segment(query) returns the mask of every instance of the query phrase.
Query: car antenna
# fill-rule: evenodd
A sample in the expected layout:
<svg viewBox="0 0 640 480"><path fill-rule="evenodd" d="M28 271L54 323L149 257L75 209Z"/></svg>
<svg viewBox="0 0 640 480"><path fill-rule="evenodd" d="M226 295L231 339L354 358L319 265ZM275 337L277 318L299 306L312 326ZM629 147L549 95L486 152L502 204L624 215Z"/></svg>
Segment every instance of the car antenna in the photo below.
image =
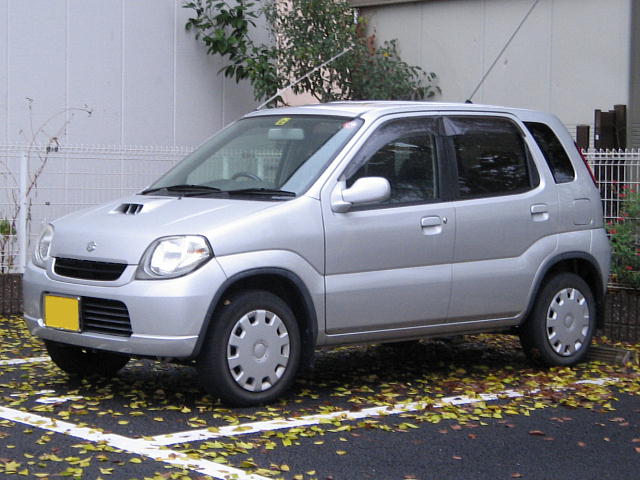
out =
<svg viewBox="0 0 640 480"><path fill-rule="evenodd" d="M315 72L353 49L353 46L349 46L351 47L346 48L341 52L313 69L303 76L297 79L283 88L276 91L276 93L256 108L260 110L287 90L311 75Z"/></svg>
<svg viewBox="0 0 640 480"><path fill-rule="evenodd" d="M519 24L505 44L497 56L476 87L468 98L465 102L471 105L473 96L475 95L499 60L517 34L528 18L539 2L541 0L535 0L532 5Z"/></svg>

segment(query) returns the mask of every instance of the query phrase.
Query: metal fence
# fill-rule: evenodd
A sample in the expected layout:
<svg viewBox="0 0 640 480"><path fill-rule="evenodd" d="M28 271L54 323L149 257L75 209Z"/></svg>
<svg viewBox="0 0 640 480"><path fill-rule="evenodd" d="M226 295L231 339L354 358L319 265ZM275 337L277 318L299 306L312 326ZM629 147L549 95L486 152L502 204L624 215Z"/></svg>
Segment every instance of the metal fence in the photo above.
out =
<svg viewBox="0 0 640 480"><path fill-rule="evenodd" d="M27 254L45 223L80 208L98 204L131 194L143 188L193 150L193 147L116 146L69 146L59 147L55 144L48 146L0 145L0 273L20 272ZM640 150L610 151L589 150L584 153L599 182L606 220L618 218L623 197L623 187L629 188L640 187ZM24 236L20 231L20 212L25 213L26 230ZM23 194L21 199L21 165L23 165Z"/></svg>
<svg viewBox="0 0 640 480"><path fill-rule="evenodd" d="M601 197L603 201L604 216L606 221L612 221L620 216L620 208L624 198L626 189L639 191L640 183L640 150L589 150L584 153L598 181Z"/></svg>
<svg viewBox="0 0 640 480"><path fill-rule="evenodd" d="M194 147L120 146L58 146L54 144L48 146L0 145L0 273L20 272L27 254L45 223L73 211L134 193L149 184L186 155L192 151ZM21 223L25 223L27 228L21 228ZM20 221L21 213L25 217Z"/></svg>

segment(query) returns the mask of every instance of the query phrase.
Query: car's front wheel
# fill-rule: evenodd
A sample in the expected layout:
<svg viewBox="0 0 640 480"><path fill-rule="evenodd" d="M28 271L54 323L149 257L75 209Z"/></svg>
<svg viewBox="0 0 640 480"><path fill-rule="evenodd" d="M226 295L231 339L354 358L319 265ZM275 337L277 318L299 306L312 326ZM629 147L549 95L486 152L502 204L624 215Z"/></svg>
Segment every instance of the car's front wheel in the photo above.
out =
<svg viewBox="0 0 640 480"><path fill-rule="evenodd" d="M532 312L520 332L520 337L524 350L530 358L538 363L550 366L564 366L576 364L585 356L591 342L596 323L596 311L594 297L587 283L576 274L565 272L554 276L541 288Z"/></svg>
<svg viewBox="0 0 640 480"><path fill-rule="evenodd" d="M197 363L197 368L201 382L209 393L227 403L240 406L258 405L272 401L290 387L296 375L300 361L301 345L298 325L291 309L281 298L267 291L252 290L237 293L224 300L213 318Z"/></svg>
<svg viewBox="0 0 640 480"><path fill-rule="evenodd" d="M71 375L83 377L94 375L106 377L110 377L114 375L126 365L131 358L127 355L92 349L45 340L45 345L48 353L54 363L63 371Z"/></svg>

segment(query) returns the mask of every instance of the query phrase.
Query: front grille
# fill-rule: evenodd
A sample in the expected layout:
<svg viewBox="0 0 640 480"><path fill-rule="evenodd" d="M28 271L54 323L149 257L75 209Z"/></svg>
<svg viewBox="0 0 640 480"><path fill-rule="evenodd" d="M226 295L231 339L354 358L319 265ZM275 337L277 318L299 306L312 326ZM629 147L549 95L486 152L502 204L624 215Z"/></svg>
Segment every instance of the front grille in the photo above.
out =
<svg viewBox="0 0 640 480"><path fill-rule="evenodd" d="M58 275L72 278L88 280L111 281L117 280L124 271L127 265L119 263L100 262L65 258L56 258L54 266L54 272Z"/></svg>
<svg viewBox="0 0 640 480"><path fill-rule="evenodd" d="M86 297L82 297L80 302L81 306L81 311L82 327L84 331L88 331L113 335L128 336L132 334L131 324L128 310L125 304L119 301Z"/></svg>

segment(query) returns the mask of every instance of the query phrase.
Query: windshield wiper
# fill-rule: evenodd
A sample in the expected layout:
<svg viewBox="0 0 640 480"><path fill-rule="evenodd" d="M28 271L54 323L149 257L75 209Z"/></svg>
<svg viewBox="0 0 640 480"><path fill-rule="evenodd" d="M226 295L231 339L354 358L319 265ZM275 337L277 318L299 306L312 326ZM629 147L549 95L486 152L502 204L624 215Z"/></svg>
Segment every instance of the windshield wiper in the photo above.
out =
<svg viewBox="0 0 640 480"><path fill-rule="evenodd" d="M246 189L230 190L224 192L229 194L252 195L259 195L280 196L295 197L296 193L289 191L281 190L277 189L263 188L244 188Z"/></svg>
<svg viewBox="0 0 640 480"><path fill-rule="evenodd" d="M250 188L234 190L221 190L221 189L204 185L184 184L180 185L176 185L153 188L147 189L141 192L141 194L149 194L162 191L165 192L173 192L182 194L186 196L203 195L210 193L214 193L221 192L227 194L250 195L284 196L290 197L294 197L297 195L293 192L278 189L262 188Z"/></svg>
<svg viewBox="0 0 640 480"><path fill-rule="evenodd" d="M181 193L190 196L194 195L205 194L213 192L220 192L221 190L217 188L204 185L186 184L176 185L147 189L141 192L141 194L148 194L157 192L161 191Z"/></svg>

